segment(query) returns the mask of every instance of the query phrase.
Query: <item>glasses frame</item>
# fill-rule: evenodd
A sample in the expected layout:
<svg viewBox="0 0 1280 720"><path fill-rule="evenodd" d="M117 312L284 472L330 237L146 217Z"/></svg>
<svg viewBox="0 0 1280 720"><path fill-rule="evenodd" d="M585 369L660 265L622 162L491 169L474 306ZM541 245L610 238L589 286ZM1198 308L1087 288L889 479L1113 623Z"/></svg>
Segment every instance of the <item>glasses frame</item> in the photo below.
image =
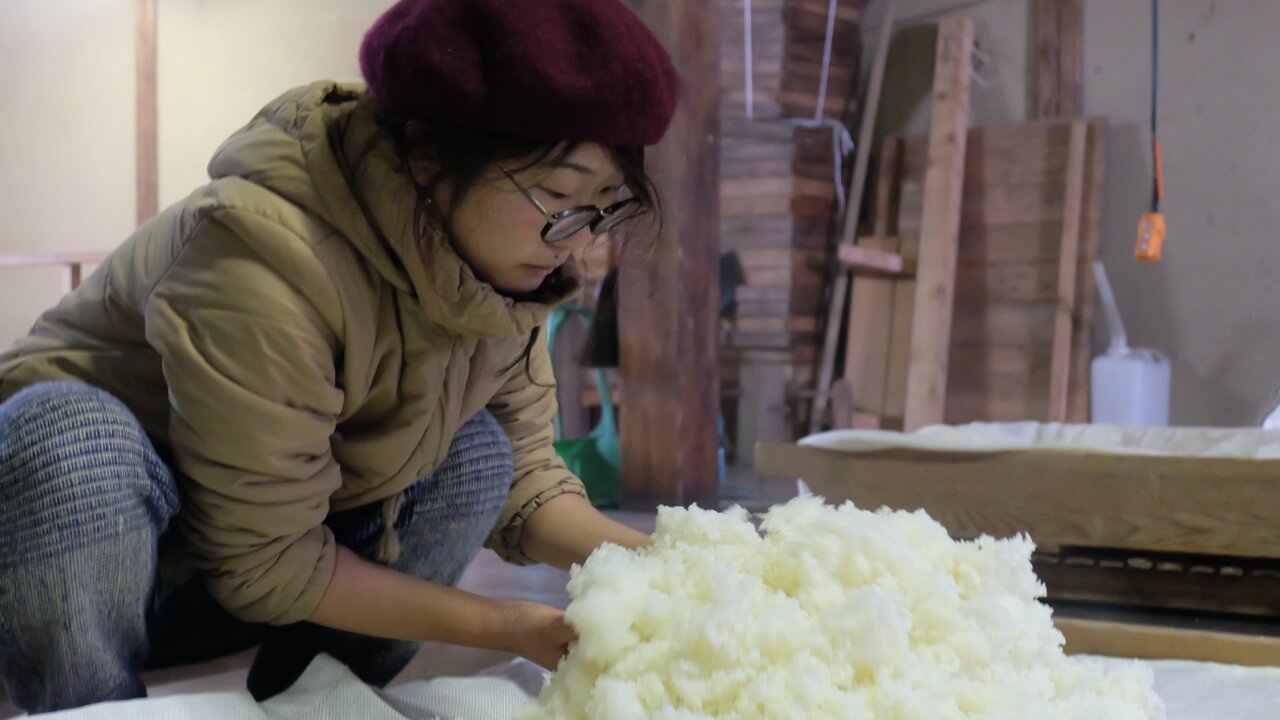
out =
<svg viewBox="0 0 1280 720"><path fill-rule="evenodd" d="M506 176L519 191L543 216L545 223L541 231L541 238L545 244L553 244L564 241L581 231L581 227L563 238L549 239L548 236L553 228L558 224L569 218L585 214L592 214L592 219L582 227L590 229L594 237L609 231L598 229L601 224L622 210L633 207L640 211L644 205L638 198L632 197L612 204L604 208L593 205L583 205L552 213L543 206L524 185L519 182L510 171L500 164L498 166Z"/></svg>

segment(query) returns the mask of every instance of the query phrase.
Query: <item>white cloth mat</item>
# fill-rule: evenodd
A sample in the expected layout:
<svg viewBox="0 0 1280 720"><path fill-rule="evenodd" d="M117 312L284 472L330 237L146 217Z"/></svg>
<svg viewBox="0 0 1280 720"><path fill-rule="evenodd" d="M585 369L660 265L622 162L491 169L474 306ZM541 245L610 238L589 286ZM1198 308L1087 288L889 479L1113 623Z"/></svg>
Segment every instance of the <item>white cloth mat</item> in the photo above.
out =
<svg viewBox="0 0 1280 720"><path fill-rule="evenodd" d="M326 656L320 656L291 690L265 703L255 704L246 692L200 694L103 704L73 711L44 715L50 720L366 720L507 720L539 687L542 673L524 661L509 663L476 677L435 679L407 683L383 692L365 686L341 664ZM1166 701L1169 720L1275 720L1280 717L1280 668L1253 668L1181 661L1157 661L1150 663L1155 671L1157 690Z"/></svg>
<svg viewBox="0 0 1280 720"><path fill-rule="evenodd" d="M1050 423L1019 422L1015 423L978 423L954 426L932 426L910 433L869 430L842 430L811 435L801 440L799 444L849 452L865 452L898 448L940 452L1065 451L1140 455L1185 456L1266 460L1280 460L1280 429L1246 428L1132 428L1095 425L1077 425Z"/></svg>

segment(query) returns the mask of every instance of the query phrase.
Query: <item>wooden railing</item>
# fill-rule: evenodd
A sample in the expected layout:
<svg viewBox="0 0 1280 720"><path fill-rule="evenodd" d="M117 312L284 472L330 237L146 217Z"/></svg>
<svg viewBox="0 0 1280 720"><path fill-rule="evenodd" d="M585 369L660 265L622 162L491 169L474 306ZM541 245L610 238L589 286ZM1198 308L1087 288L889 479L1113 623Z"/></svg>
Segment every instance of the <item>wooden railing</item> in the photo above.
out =
<svg viewBox="0 0 1280 720"><path fill-rule="evenodd" d="M101 264L110 254L103 252L69 252L67 253L30 254L0 254L0 268L61 266L65 271L64 289L68 292L77 289L82 279L84 266Z"/></svg>

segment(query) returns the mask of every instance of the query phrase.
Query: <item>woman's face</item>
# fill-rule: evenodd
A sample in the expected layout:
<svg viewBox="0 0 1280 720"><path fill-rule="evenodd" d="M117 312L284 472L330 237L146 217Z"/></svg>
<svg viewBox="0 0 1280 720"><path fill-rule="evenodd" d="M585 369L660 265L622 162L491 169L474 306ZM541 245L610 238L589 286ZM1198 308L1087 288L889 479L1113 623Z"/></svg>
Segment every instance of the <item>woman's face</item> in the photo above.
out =
<svg viewBox="0 0 1280 720"><path fill-rule="evenodd" d="M624 176L604 148L597 143L580 144L560 162L543 164L507 176L500 167L493 167L453 210L451 226L454 247L480 279L506 294L519 295L536 291L548 276L573 256L581 252L593 239L590 229L585 228L557 242L545 243L540 235L547 219L521 191L521 186L550 213L585 205L593 205L603 208L616 201ZM524 163L513 162L512 166L518 168Z"/></svg>

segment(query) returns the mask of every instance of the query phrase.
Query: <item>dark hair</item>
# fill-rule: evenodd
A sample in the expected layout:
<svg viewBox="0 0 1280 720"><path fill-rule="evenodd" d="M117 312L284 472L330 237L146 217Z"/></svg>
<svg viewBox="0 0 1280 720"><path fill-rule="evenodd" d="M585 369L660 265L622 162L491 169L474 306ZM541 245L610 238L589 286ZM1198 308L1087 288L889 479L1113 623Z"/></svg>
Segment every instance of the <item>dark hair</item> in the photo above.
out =
<svg viewBox="0 0 1280 720"><path fill-rule="evenodd" d="M582 143L531 139L441 122L413 121L405 117L384 113L379 118L380 124L393 140L396 151L417 190L414 233L423 242L434 225L449 233L452 217L463 197L473 190L493 167L500 163L515 173L546 163L553 164L564 160ZM644 147L637 145L614 146L604 145L605 150L623 175L624 185L660 220L660 206L657 190L646 169ZM450 183L452 194L450 212L446 215L434 201L438 187L446 180ZM539 328L535 328L522 354L508 370L523 362L531 380L530 357L539 336ZM409 171L410 159L419 159L432 169L432 175L423 181Z"/></svg>

